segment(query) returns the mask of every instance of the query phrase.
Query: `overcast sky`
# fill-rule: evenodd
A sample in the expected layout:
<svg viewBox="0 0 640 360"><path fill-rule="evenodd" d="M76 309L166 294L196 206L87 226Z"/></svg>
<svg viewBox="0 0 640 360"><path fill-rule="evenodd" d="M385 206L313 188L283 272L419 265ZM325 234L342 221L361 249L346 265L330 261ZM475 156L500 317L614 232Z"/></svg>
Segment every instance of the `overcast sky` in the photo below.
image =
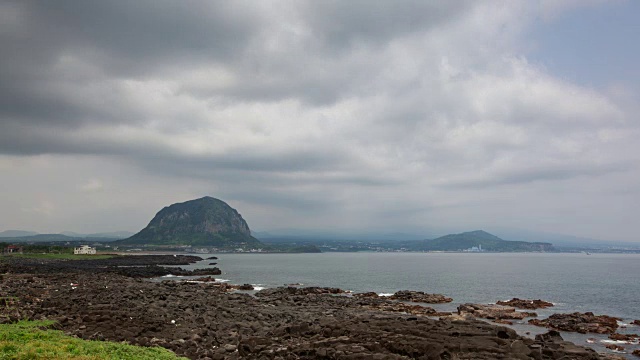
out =
<svg viewBox="0 0 640 360"><path fill-rule="evenodd" d="M252 229L262 231L283 228L427 232L436 228L467 230L509 227L614 240L638 240L637 220L640 213L640 47L640 1L539 0L399 1L344 0L330 1L43 1L0 1L0 229L91 232L141 229L163 206L207 195L225 200L242 214Z"/></svg>

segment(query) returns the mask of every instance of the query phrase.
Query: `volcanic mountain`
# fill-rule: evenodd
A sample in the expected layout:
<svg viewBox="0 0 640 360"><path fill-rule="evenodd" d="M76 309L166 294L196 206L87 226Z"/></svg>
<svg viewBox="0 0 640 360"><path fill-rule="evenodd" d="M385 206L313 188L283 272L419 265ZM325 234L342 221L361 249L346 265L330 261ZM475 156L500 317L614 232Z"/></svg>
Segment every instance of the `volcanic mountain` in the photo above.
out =
<svg viewBox="0 0 640 360"><path fill-rule="evenodd" d="M262 245L258 240L251 236L251 232L246 222L238 212L223 201L210 197L202 198L174 204L160 210L145 228L131 237L115 242L124 245L130 244L161 245L182 245L228 247L249 246L253 247Z"/></svg>

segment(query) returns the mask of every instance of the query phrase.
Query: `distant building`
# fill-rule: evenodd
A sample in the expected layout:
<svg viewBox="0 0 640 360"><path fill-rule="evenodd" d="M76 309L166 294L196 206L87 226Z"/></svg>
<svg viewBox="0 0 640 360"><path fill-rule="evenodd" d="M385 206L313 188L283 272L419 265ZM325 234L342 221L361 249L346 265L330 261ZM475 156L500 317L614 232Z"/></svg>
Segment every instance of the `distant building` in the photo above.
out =
<svg viewBox="0 0 640 360"><path fill-rule="evenodd" d="M474 246L470 248L464 250L462 251L469 252L483 252L481 244L478 247Z"/></svg>
<svg viewBox="0 0 640 360"><path fill-rule="evenodd" d="M22 246L14 245L9 245L4 249L4 253L10 254L15 253L23 253L23 248Z"/></svg>
<svg viewBox="0 0 640 360"><path fill-rule="evenodd" d="M87 245L82 245L82 246L74 248L74 254L96 254L96 249L91 247Z"/></svg>

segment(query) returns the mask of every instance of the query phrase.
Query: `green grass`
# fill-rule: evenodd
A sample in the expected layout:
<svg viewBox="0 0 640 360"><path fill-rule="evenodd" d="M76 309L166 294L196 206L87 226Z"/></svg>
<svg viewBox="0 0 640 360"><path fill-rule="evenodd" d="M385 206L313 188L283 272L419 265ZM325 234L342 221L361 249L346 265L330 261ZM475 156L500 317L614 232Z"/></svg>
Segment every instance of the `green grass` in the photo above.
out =
<svg viewBox="0 0 640 360"><path fill-rule="evenodd" d="M16 254L10 255L16 257L28 258L45 259L54 259L77 260L89 260L106 259L114 257L114 255L89 255L85 254L79 255L71 254L39 253L26 253L24 254Z"/></svg>
<svg viewBox="0 0 640 360"><path fill-rule="evenodd" d="M0 359L67 359L82 360L131 359L142 360L187 359L178 356L168 350L158 347L149 348L130 345L125 343L120 343L100 341L88 341L65 335L62 331L46 329L52 325L53 321L22 321L12 324L0 324Z"/></svg>

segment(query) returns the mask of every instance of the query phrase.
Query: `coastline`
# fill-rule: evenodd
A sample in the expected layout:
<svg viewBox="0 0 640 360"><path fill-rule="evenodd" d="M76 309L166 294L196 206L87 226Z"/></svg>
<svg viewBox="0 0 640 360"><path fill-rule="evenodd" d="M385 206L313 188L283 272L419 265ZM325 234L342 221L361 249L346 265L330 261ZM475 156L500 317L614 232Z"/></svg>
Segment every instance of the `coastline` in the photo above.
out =
<svg viewBox="0 0 640 360"><path fill-rule="evenodd" d="M293 354L302 358L356 356L360 358L403 358L407 357L448 358L467 355L480 359L507 358L536 358L555 359L577 351L585 360L602 358L592 350L576 346L551 335L534 339L522 337L510 328L476 320L435 319L427 314L415 314L371 308L377 301L320 293L307 290L273 290L261 292L256 296L241 292L226 292L211 284L169 281L149 282L136 277L83 267L57 273L53 273L32 268L31 272L14 273L19 266L4 266L3 293L10 292L21 299L20 313L12 315L33 318L47 318L57 320L61 329L82 338L129 342L143 346L160 345L190 358L250 358L282 356ZM176 256L162 256L158 262L176 261Z"/></svg>

